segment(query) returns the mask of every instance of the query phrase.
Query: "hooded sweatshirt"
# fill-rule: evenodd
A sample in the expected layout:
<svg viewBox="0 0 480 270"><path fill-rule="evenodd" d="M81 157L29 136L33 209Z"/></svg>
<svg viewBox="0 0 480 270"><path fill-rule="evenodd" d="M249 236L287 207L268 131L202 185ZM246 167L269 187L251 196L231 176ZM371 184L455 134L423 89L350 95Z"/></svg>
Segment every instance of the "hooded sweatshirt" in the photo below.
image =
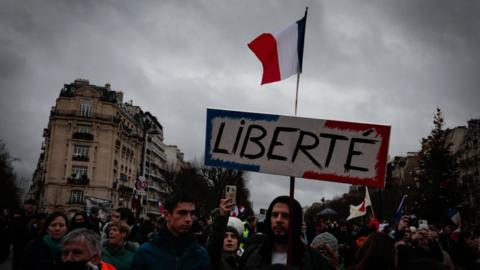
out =
<svg viewBox="0 0 480 270"><path fill-rule="evenodd" d="M282 203L289 205L290 214L293 214L293 221L291 225L293 226L293 266L301 270L320 269L335 269L322 254L317 250L305 245L301 240L302 214L303 216L302 209L298 201L287 196L279 196L272 201L267 211L265 221L265 230L267 238L263 243L249 247L242 256L240 265L241 269L258 269L263 268L271 264L272 260L272 253L274 245L274 235L272 231L271 221L272 211L275 204Z"/></svg>

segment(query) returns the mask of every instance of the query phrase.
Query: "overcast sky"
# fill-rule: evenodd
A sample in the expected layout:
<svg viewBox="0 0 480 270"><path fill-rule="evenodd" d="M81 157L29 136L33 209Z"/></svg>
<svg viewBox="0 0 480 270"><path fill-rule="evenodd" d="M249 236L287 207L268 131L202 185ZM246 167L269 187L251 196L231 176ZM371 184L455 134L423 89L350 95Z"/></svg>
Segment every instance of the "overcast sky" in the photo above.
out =
<svg viewBox="0 0 480 270"><path fill-rule="evenodd" d="M390 157L419 150L421 138L427 136L432 127L432 118L437 106L443 110L447 127L465 125L470 118L480 118L480 75L480 1L425 0L331 1L226 0L84 1L0 0L0 136L13 156L20 159L15 165L19 175L30 179L40 152L43 128L47 126L50 109L64 84L72 82L77 78L84 78L96 85L112 84L112 89L125 91L124 100L129 100L156 115L164 128L166 143L179 145L188 160L202 160L204 151L206 111L208 107L286 115L294 115L295 76L280 82L260 86L262 70L260 63L246 45L262 32L278 31L302 17L306 6L310 8L307 23L303 71L300 83L298 115L305 117L385 124L391 125ZM265 207L277 195L288 194L288 177L251 173L249 183L255 208ZM328 199L347 191L349 185L298 179L295 194L302 205L308 205L324 197Z"/></svg>

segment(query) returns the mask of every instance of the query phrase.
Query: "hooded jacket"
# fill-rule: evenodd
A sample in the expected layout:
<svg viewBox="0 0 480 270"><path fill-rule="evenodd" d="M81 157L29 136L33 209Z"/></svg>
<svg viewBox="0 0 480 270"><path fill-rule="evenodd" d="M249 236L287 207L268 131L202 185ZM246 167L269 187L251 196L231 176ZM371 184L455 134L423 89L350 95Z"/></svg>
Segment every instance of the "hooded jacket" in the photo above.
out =
<svg viewBox="0 0 480 270"><path fill-rule="evenodd" d="M177 237L173 236L164 225L157 234L153 236L151 240L145 243L138 248L133 260L133 263L131 269L142 270L152 269L177 270L207 270L211 269L210 260L206 249L196 242L194 236L190 233Z"/></svg>
<svg viewBox="0 0 480 270"><path fill-rule="evenodd" d="M240 268L248 270L253 269L260 269L270 265L272 260L272 253L274 245L271 219L273 206L278 203L284 203L289 205L290 213L293 213L293 236L294 242L292 243L293 247L293 266L298 269L304 270L319 269L335 269L322 254L317 250L305 245L301 240L302 214L302 209L298 201L293 199L293 201L287 196L279 196L272 201L267 211L265 221L265 230L267 238L263 243L249 247L242 256L241 261Z"/></svg>

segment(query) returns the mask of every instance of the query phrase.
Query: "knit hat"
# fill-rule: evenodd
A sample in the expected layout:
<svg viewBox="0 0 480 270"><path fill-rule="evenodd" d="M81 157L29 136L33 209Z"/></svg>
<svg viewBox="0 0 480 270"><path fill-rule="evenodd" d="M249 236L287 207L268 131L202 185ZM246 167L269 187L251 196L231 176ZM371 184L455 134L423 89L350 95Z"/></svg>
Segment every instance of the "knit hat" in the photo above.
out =
<svg viewBox="0 0 480 270"><path fill-rule="evenodd" d="M229 217L227 225L227 228L230 227L236 230L236 233L238 234L238 238L240 241L240 236L242 235L244 226L243 222L238 218L234 217Z"/></svg>
<svg viewBox="0 0 480 270"><path fill-rule="evenodd" d="M333 235L328 232L325 232L318 235L313 239L312 244L316 244L322 242L328 245L332 250L335 254L338 254L338 240Z"/></svg>

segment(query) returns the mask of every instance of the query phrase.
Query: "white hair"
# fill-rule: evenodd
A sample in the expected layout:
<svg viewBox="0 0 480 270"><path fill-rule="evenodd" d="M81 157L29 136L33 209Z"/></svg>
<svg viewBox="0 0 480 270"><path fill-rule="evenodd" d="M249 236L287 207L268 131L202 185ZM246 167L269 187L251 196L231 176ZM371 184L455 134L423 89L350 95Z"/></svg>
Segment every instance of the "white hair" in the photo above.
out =
<svg viewBox="0 0 480 270"><path fill-rule="evenodd" d="M84 228L80 228L71 231L63 237L62 243L64 246L69 243L75 242L79 242L84 241L91 256L97 255L101 257L102 248L99 235L95 231Z"/></svg>

